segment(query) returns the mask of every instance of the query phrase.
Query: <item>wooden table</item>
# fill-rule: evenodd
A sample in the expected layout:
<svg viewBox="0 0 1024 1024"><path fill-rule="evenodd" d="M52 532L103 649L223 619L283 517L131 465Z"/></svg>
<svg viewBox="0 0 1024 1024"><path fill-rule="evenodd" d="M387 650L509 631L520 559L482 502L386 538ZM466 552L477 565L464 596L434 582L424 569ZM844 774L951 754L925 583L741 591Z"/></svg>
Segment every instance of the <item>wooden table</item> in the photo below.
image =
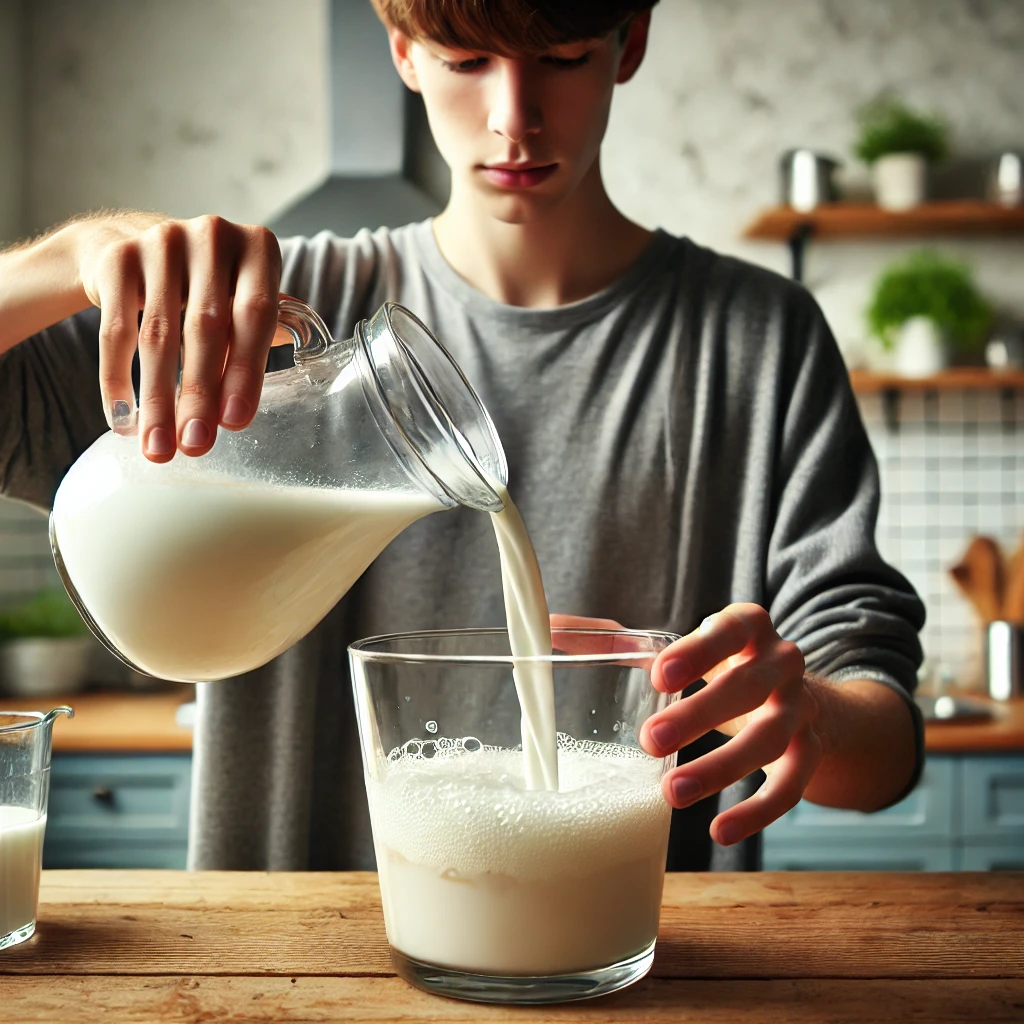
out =
<svg viewBox="0 0 1024 1024"><path fill-rule="evenodd" d="M38 932L27 944L0 953L0 1021L11 1024L27 1021L266 1022L361 1020L514 1021L777 1022L1024 1021L1024 875L843 873L681 874L667 878L658 951L652 974L628 990L603 999L555 1007L507 1009L452 1001L422 993L395 977L390 966L375 874L337 874L44 871Z"/></svg>

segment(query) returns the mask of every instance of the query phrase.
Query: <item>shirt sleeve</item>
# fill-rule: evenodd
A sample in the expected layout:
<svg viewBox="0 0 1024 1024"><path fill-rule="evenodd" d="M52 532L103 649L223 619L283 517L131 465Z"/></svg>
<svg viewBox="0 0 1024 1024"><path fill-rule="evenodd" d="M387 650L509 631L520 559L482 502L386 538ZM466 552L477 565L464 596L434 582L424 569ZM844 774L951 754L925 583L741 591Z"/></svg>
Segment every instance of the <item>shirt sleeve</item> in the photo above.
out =
<svg viewBox="0 0 1024 1024"><path fill-rule="evenodd" d="M107 429L103 412L98 381L99 362L98 355L99 309L89 309L64 320L18 344L0 356L0 494L48 511L61 479L79 455Z"/></svg>
<svg viewBox="0 0 1024 1024"><path fill-rule="evenodd" d="M918 634L925 621L925 608L908 580L880 557L874 540L879 501L878 469L839 350L816 303L804 292L798 292L791 305L784 376L789 379L788 400L781 409L774 496L776 515L769 543L767 579L769 611L779 633L802 648L808 672L833 680L872 679L890 687L905 699L914 722L917 757L913 779L898 801L917 784L923 763L923 720L912 696L922 655Z"/></svg>

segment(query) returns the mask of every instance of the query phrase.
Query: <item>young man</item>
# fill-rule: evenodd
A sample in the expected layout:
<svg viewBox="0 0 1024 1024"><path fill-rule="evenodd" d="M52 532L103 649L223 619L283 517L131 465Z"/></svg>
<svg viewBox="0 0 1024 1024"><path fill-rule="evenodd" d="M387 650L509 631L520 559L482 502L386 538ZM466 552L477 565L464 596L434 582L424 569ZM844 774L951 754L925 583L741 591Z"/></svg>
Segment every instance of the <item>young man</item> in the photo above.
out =
<svg viewBox="0 0 1024 1024"><path fill-rule="evenodd" d="M652 2L373 0L388 28L394 62L405 83L423 95L434 137L453 174L449 205L430 222L339 239L326 234L279 243L267 231L207 217L185 222L135 212L82 219L0 259L0 483L4 493L47 507L64 470L95 437L132 407L131 359L140 356L140 444L155 463L208 452L217 426L238 430L253 418L273 332L278 288L312 303L339 337L389 298L420 314L456 357L494 417L510 465L510 488L531 530L553 610L686 633L655 666L657 685L677 691L704 677L709 683L647 724L641 740L654 755L684 750L664 789L676 812L669 867L709 864L708 820L724 790L710 834L725 847L760 830L804 796L821 803L870 810L898 799L915 781L922 760L920 722L911 700L924 609L905 580L880 560L873 543L878 476L839 355L817 306L804 291L774 275L629 221L611 203L602 184L599 150L615 85L630 80L644 56ZM487 517L462 509L418 522L391 544L326 621L285 655L246 678L199 686L190 864L210 868L356 868L374 864L344 654L351 639L389 630L494 624L503 620L497 554ZM174 405L179 345L185 352L181 395ZM287 349L272 350L270 368L286 364ZM750 782L762 767L769 780L756 794Z"/></svg>

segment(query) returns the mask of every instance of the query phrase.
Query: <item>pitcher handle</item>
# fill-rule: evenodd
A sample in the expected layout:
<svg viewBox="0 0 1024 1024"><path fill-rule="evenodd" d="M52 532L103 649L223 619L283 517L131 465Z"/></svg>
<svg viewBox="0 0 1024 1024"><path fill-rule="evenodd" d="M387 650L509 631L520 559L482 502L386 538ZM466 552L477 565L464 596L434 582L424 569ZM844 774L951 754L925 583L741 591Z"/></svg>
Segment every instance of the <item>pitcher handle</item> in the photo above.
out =
<svg viewBox="0 0 1024 1024"><path fill-rule="evenodd" d="M321 356L326 352L332 341L329 330L319 315L307 304L290 296L282 295L279 304L279 326L291 335L294 345L294 358L297 365L302 365Z"/></svg>

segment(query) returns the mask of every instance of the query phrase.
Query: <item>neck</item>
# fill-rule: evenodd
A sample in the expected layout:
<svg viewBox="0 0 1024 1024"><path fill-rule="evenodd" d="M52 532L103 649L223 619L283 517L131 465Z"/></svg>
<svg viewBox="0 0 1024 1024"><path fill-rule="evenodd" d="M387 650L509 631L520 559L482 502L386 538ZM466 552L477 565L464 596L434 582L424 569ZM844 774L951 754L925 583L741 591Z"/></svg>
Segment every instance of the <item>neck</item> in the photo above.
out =
<svg viewBox="0 0 1024 1024"><path fill-rule="evenodd" d="M598 162L566 201L543 216L520 224L498 219L487 208L478 193L454 180L449 204L433 223L435 237L444 259L468 282L496 302L530 308L552 308L584 299L610 284L632 264L650 240L652 233L629 220L615 208L604 189Z"/></svg>

